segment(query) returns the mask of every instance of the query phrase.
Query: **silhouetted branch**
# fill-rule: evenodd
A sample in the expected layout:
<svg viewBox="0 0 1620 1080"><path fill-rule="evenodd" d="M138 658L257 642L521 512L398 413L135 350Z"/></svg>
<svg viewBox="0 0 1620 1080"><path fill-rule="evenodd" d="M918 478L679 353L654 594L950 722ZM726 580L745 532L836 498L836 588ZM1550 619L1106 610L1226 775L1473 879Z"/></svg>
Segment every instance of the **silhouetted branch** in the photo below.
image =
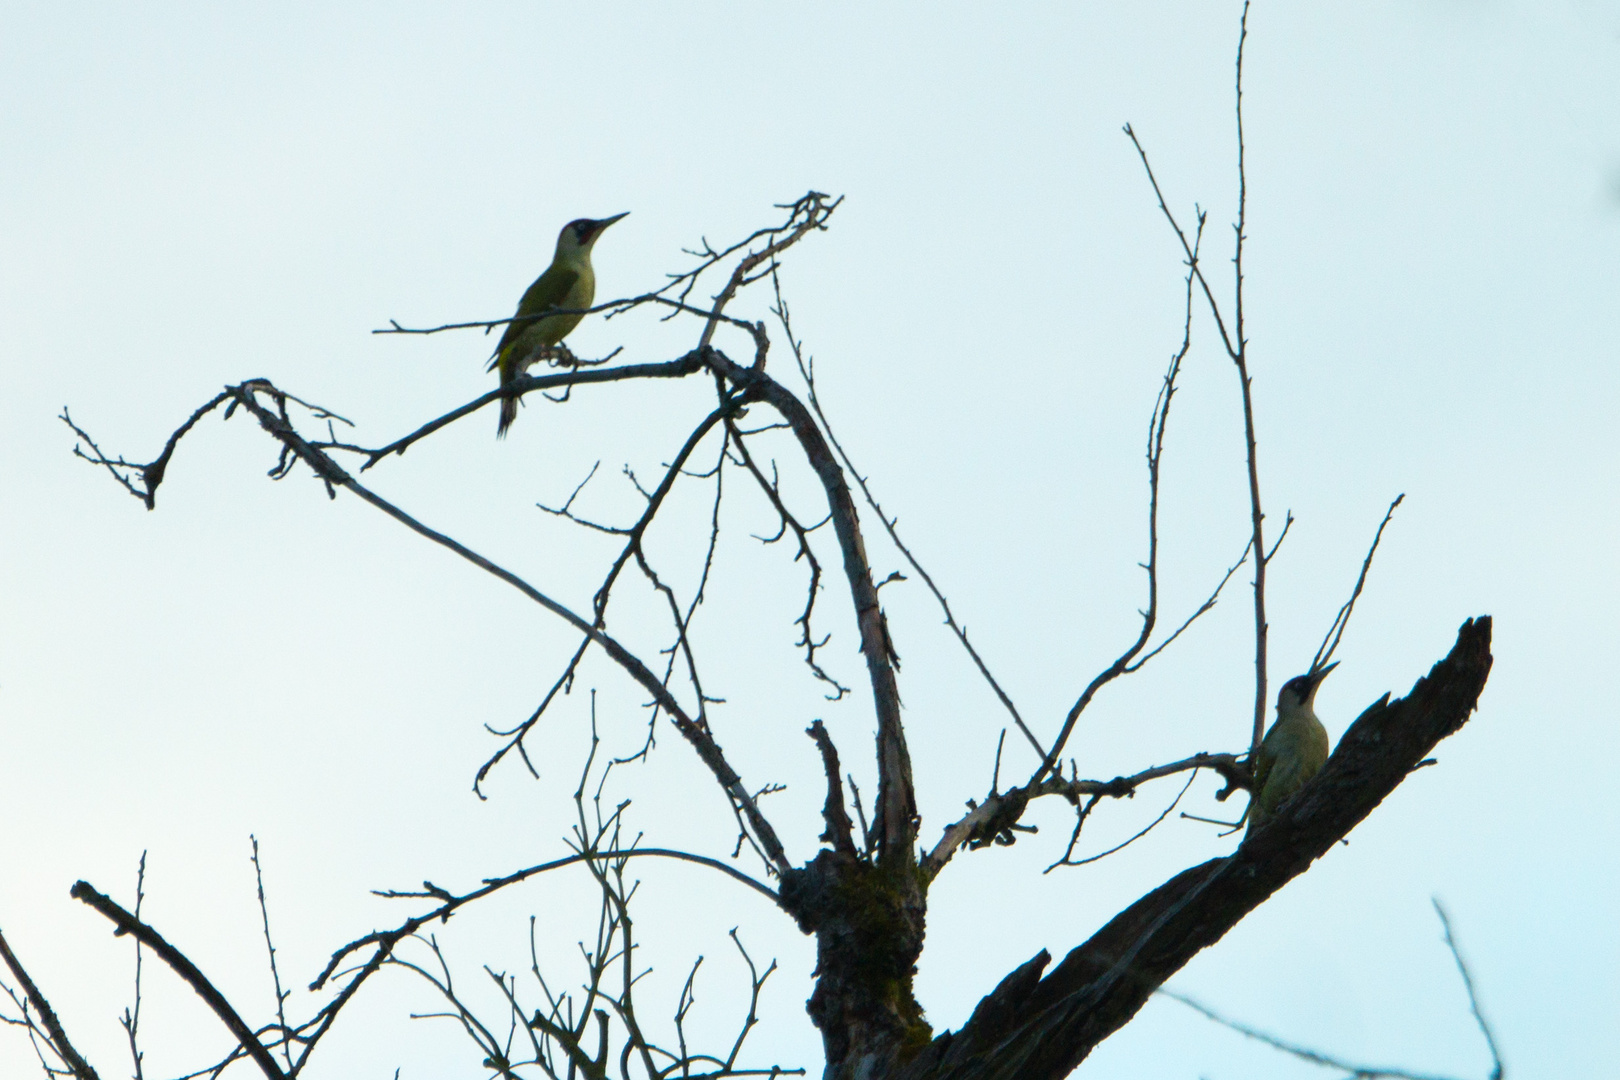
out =
<svg viewBox="0 0 1620 1080"><path fill-rule="evenodd" d="M534 390L616 382L646 378L684 378L702 369L702 362L695 351L672 361L570 371L547 375L523 375L506 391L521 396ZM359 469L362 473L391 454L403 454L410 446L431 434L501 398L502 390L497 388L423 425L409 434L383 447L375 449L353 446L329 447L364 455L367 459Z"/></svg>
<svg viewBox="0 0 1620 1080"><path fill-rule="evenodd" d="M931 880L963 844L975 848L987 846L1019 820L1029 802L1041 797L1060 796L1080 808L1081 799L1122 798L1131 796L1143 784L1162 777L1207 768L1220 774L1232 788L1249 787L1250 779L1241 755L1226 753L1199 753L1184 759L1105 781L1051 776L1035 785L1016 788L1002 794L993 794L982 804L972 804L969 813L946 828L938 842L922 861L923 874Z"/></svg>
<svg viewBox="0 0 1620 1080"><path fill-rule="evenodd" d="M1460 729L1476 707L1491 667L1489 616L1466 621L1453 648L1403 699L1375 701L1348 729L1324 768L1232 855L1186 869L1124 910L1041 979L1050 956L1044 951L1002 981L959 1032L940 1036L893 1076L909 1080L1057 1080L1068 1075L1099 1042L1131 1019L1157 986L1331 848L1411 774L1439 741Z"/></svg>
<svg viewBox="0 0 1620 1080"><path fill-rule="evenodd" d="M757 366L745 369L733 363L716 349L706 355L711 370L737 384L746 399L766 402L787 422L824 490L841 553L872 687L878 730L879 787L875 830L880 837L880 860L908 861L914 857L916 806L910 760L900 714L900 700L895 676L893 646L868 563L856 512L847 481L823 434L805 404Z"/></svg>
<svg viewBox="0 0 1620 1080"><path fill-rule="evenodd" d="M1125 840L1102 852L1077 860L1072 858L1073 850L1079 839L1083 822L1086 815L1084 809L1077 814L1077 820L1067 848L1062 858L1046 868L1047 873L1061 866L1077 867L1098 861L1129 846L1146 835L1166 819L1179 803L1197 777L1196 767L1190 773L1186 782L1172 801L1151 823ZM1101 796L1092 796L1093 804Z"/></svg>
<svg viewBox="0 0 1620 1080"><path fill-rule="evenodd" d="M794 623L800 627L798 646L805 650L804 661L816 678L833 687L828 700L839 700L850 691L822 668L815 658L816 651L826 643L827 638L815 639L811 623L823 571L809 540L809 534L824 525L830 516L812 526L805 526L787 509L776 481L765 477L748 449L743 432L736 427L734 419L728 419L727 423L741 463L753 478L779 516L780 528L775 537L761 538L765 543L773 543L788 531L792 531L799 546L794 560L804 558L809 569L805 607Z"/></svg>
<svg viewBox="0 0 1620 1080"><path fill-rule="evenodd" d="M1147 608L1141 612L1142 624L1137 637L1115 661L1088 684L1068 712L1058 734L1026 786L1038 785L1045 776L1061 772L1060 757L1080 717L1100 689L1117 678L1138 668L1159 651L1155 650L1133 666L1133 662L1147 645L1156 626L1158 610L1158 513L1163 444L1169 413L1182 363L1191 347L1193 269L1189 269L1185 286L1183 339L1164 376L1151 415L1147 441L1147 459L1149 472L1148 559L1144 566L1147 574L1149 598ZM1189 252L1190 266L1195 269L1206 217L1200 211L1195 238ZM1211 599L1189 618L1188 624L1210 608L1224 583L1224 578ZM1165 644L1179 636L1179 629Z"/></svg>
<svg viewBox="0 0 1620 1080"><path fill-rule="evenodd" d="M1437 1074L1416 1073L1396 1068L1358 1064L1292 1043L1225 1017L1192 998L1160 986L1156 994L1179 1002L1224 1027L1302 1060L1324 1067L1343 1070L1350 1074L1352 1080L1454 1080Z"/></svg>
<svg viewBox="0 0 1620 1080"><path fill-rule="evenodd" d="M224 997L190 960L161 936L157 931L81 880L72 887L69 895L92 907L114 923L117 934L131 934L160 958L197 993L226 1026L238 1043L270 1080L284 1080L285 1075L267 1049Z"/></svg>
<svg viewBox="0 0 1620 1080"><path fill-rule="evenodd" d="M647 1078L670 1076L711 1078L784 1074L801 1070L738 1068L736 1063L748 1034L756 1024L758 995L776 964L760 973L733 930L732 938L750 972L750 1007L725 1056L693 1050L688 1043L686 1020L695 1002L695 980L702 957L693 965L677 1001L674 1019L678 1050L663 1048L642 1025L635 998L637 984L649 969L639 968L630 903L640 884L625 878L630 858L649 852L625 835L624 804L604 806L603 789L615 762L610 760L599 772L592 796L586 797L601 744L593 723L591 747L574 794L577 818L569 843L576 854L531 872L576 862L583 863L598 887L600 904L594 941L579 946L586 973L578 992L555 992L542 971L535 936L537 919L530 918L531 969L546 1005L532 1010L522 1004L516 978L485 965L484 970L506 1000L506 1035L496 1033L500 1025L480 1018L455 987L448 959L436 937L419 932L427 918L448 918L451 908L520 878L518 874L463 897L450 897L439 915L415 919L391 934L387 956L379 951L373 962L405 968L432 984L449 1005L447 1010L413 1016L453 1019L477 1045L487 1067L501 1077L518 1078L518 1069L536 1068L555 1080L578 1075L606 1080L609 1075L610 1028L616 1023L622 1036L617 1075L628 1078L632 1059ZM418 963L394 950L409 938L428 948L433 964ZM424 882L425 891L385 895L449 897L443 890ZM329 972L343 959L339 954L328 967Z"/></svg>
<svg viewBox="0 0 1620 1080"><path fill-rule="evenodd" d="M1244 327L1242 255L1246 234L1246 190L1245 149L1242 121L1242 78L1244 47L1246 43L1248 4L1246 0L1241 19L1236 65L1235 101L1237 132L1239 204L1238 219L1235 224L1234 283L1234 333L1229 333L1220 307L1198 261L1196 245L1190 242L1167 204L1146 153L1130 124L1123 129L1137 150L1161 210L1183 247L1190 276L1199 283L1227 354L1233 362L1240 379L1245 430L1252 542L1251 551L1265 552L1262 504L1258 477L1257 448L1252 397L1252 379L1248 371ZM1267 699L1267 647L1268 625L1265 614L1265 589L1267 557L1255 559L1254 597L1256 654L1256 687L1250 745L1251 754L1259 744L1263 733ZM1201 231L1204 215L1201 210L1197 212Z"/></svg>
<svg viewBox="0 0 1620 1080"><path fill-rule="evenodd" d="M725 793L739 805L770 863L781 869L790 865L774 830L760 813L751 795L725 759L722 751L709 732L691 718L659 679L618 641L527 582L442 533L433 530L359 483L323 452L305 441L282 416L267 409L253 396L259 391L275 397L279 392L267 382L260 381L233 388L234 400L255 415L263 427L283 444L284 454L306 462L331 488L343 487L420 535L444 547L515 588L536 603L562 618L600 647L655 698L716 777Z"/></svg>
<svg viewBox="0 0 1620 1080"><path fill-rule="evenodd" d="M1362 591L1384 530L1390 521L1395 510L1404 501L1404 492L1393 500L1378 528L1363 563L1351 596L1338 612L1312 662L1310 671L1316 671L1329 662L1338 645L1346 628L1355 603Z"/></svg>
<svg viewBox="0 0 1620 1080"><path fill-rule="evenodd" d="M1459 970L1469 999L1470 1009L1485 1040L1493 1061L1493 1067L1490 1080L1503 1080L1504 1066L1495 1037L1481 1010L1473 978L1454 936L1449 915L1436 897L1432 902L1443 926L1445 942Z"/></svg>
<svg viewBox="0 0 1620 1080"><path fill-rule="evenodd" d="M77 1080L99 1080L98 1074L72 1045L48 1001L24 968L0 932L0 956L21 990L21 998L9 987L3 988L22 1013L21 1018L0 1017L6 1023L26 1028L34 1039L37 1052L41 1041L67 1067L65 1071L53 1068L41 1055L41 1063L47 1073L72 1076ZM39 1016L37 1022L29 1014L30 1007Z"/></svg>
<svg viewBox="0 0 1620 1080"><path fill-rule="evenodd" d="M142 971L143 947L137 938L136 943L133 1006L125 1009L119 1023L125 1030L134 1069L133 1080L143 1080L144 1075L143 1062L144 1055L138 1044L139 1023L142 1000ZM136 899L133 915L139 920L144 899L144 877L147 852L143 851L138 864Z"/></svg>
<svg viewBox="0 0 1620 1080"><path fill-rule="evenodd" d="M857 855L852 836L853 826L844 805L841 780L841 768L837 751L821 720L814 720L806 732L814 741L822 758L826 777L827 791L823 814L826 827L820 838L837 850L852 856Z"/></svg>
<svg viewBox="0 0 1620 1080"><path fill-rule="evenodd" d="M887 515L876 499L867 482L837 438L817 396L812 361L804 356L801 343L792 330L789 308L781 294L779 280L773 276L776 292L776 312L807 388L807 400L830 444L850 476L861 490L864 499L878 517L896 548L918 574L940 605L947 625L953 632L1020 731L1039 754L1044 755L1044 748L1025 723L1014 702L996 679L968 637L966 628L957 623L946 597L898 534L897 519Z"/></svg>

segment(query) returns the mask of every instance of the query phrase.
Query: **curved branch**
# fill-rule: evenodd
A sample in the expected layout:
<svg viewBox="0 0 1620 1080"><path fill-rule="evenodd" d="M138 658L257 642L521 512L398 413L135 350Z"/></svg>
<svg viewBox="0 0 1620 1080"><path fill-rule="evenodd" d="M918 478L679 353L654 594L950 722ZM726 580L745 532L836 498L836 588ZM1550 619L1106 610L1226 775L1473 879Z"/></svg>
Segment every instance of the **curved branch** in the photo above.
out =
<svg viewBox="0 0 1620 1080"><path fill-rule="evenodd" d="M853 499L841 468L807 408L798 398L758 367L744 369L713 348L704 350L705 359L713 371L738 385L750 400L764 401L784 417L825 490L834 528L839 542L873 692L878 724L879 794L878 801L880 860L894 865L914 858L917 813L910 761L900 715L900 701L893 663L893 649L870 569Z"/></svg>
<svg viewBox="0 0 1620 1080"><path fill-rule="evenodd" d="M525 375L518 379L506 393L521 396L526 393L555 387L605 383L645 378L681 378L695 373L703 367L696 351L672 361L626 365L603 368L577 369L550 375ZM391 454L402 454L414 443L499 399L503 392L497 388L460 407L433 420L407 435L379 449L341 447L347 450L366 455L367 459L359 471L364 472Z"/></svg>
<svg viewBox="0 0 1620 1080"><path fill-rule="evenodd" d="M119 934L130 934L160 957L204 1000L231 1032L233 1036L270 1080L285 1080L285 1075L269 1052L224 997L191 961L147 924L136 918L108 897L81 879L71 888L70 895L92 907L113 922Z"/></svg>
<svg viewBox="0 0 1620 1080"><path fill-rule="evenodd" d="M306 442L283 417L261 405L253 395L259 391L278 397L281 392L263 379L232 388L233 400L254 414L266 431L281 442L285 451L308 464L327 485L346 489L420 535L448 549L511 586L585 635L648 691L670 716L676 728L693 746L732 800L741 807L770 861L779 871L792 867L777 835L709 732L691 718L653 672L613 637L506 569L494 563L446 535L433 530L359 483L322 451Z"/></svg>
<svg viewBox="0 0 1620 1080"><path fill-rule="evenodd" d="M1228 753L1199 753L1180 760L1107 781L1072 779L1054 776L1028 787L1022 787L991 797L945 829L940 839L921 863L925 877L932 880L962 845L983 846L1018 820L1028 803L1037 798L1056 795L1074 804L1084 797L1129 797L1145 782L1182 772L1209 769L1221 775L1232 788L1249 787L1250 779L1239 755Z"/></svg>
<svg viewBox="0 0 1620 1080"><path fill-rule="evenodd" d="M817 395L812 362L804 357L800 340L794 335L788 306L781 294L779 278L773 275L777 306L775 310L806 385L809 404L826 435L828 442L860 489L867 504L875 513L895 547L918 574L941 607L946 626L954 633L979 672L1038 756L1045 757L1046 752L1040 742L1026 724L1011 697L1003 688L970 640L966 628L957 622L946 596L910 549L899 537L896 518L891 518L877 501L874 493L834 433Z"/></svg>
<svg viewBox="0 0 1620 1080"><path fill-rule="evenodd" d="M748 886L780 906L781 901L774 890L719 860L678 850L659 848L634 848L623 850L581 852L521 870L501 878L489 879L478 889L456 897L426 882L423 892L384 892L377 894L387 898L435 898L443 902L431 911L411 918L393 930L374 932L349 943L335 952L324 969L309 985L311 992L320 990L334 974L344 959L361 949L373 945L376 949L336 998L323 1007L312 1022L316 1029L305 1041L305 1047L300 1056L300 1066L344 1006L368 978L388 962L399 944L435 920L446 921L460 908L506 887L552 870L579 863L644 856L672 858L718 870Z"/></svg>

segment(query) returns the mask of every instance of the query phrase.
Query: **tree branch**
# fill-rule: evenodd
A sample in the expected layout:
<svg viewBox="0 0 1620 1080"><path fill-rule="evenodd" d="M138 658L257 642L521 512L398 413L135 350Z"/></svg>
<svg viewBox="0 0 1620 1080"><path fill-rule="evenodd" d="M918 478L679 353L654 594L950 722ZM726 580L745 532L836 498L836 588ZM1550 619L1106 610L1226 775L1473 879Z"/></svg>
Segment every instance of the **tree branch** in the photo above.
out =
<svg viewBox="0 0 1620 1080"><path fill-rule="evenodd" d="M39 1021L44 1027L49 1047L68 1066L76 1080L99 1080L98 1074L72 1045L48 1001L31 978L11 949L3 934L0 932L0 957L19 984L28 1002L39 1015ZM25 1016L23 1023L32 1026Z"/></svg>
<svg viewBox="0 0 1620 1080"><path fill-rule="evenodd" d="M587 636L648 691L669 714L677 729L692 744L727 794L743 811L771 862L779 871L791 866L780 841L710 733L692 719L656 675L618 641L522 579L447 536L427 527L359 483L322 451L306 442L283 417L265 407L254 398L255 391L277 396L281 392L262 379L233 388L234 400L256 416L265 430L281 442L286 451L307 464L331 487L343 487L424 537L444 547L510 585Z"/></svg>
<svg viewBox="0 0 1620 1080"><path fill-rule="evenodd" d="M1010 975L982 1002L962 1030L941 1036L895 1075L912 1080L1054 1080L1068 1075L1101 1040L1129 1021L1162 982L1330 849L1400 784L1440 741L1460 729L1477 705L1491 667L1491 619L1485 616L1464 623L1453 650L1401 700L1379 699L1353 723L1316 779L1280 807L1276 817L1245 840L1235 854L1185 870L1125 909L1042 979L1038 977L1051 958L1044 951Z"/></svg>
<svg viewBox="0 0 1620 1080"><path fill-rule="evenodd" d="M841 779L841 769L837 750L820 719L813 721L806 733L815 741L823 761L827 785L827 794L823 811L826 827L820 838L838 851L854 857L858 854L852 838L853 826L844 804Z"/></svg>
<svg viewBox="0 0 1620 1080"><path fill-rule="evenodd" d="M87 882L81 880L72 887L70 895L92 907L113 922L118 934L131 934L169 965L204 1001L226 1026L238 1043L270 1080L285 1080L285 1075L270 1053L224 997L191 961L147 924L133 916L104 894L99 893Z"/></svg>
<svg viewBox="0 0 1620 1080"><path fill-rule="evenodd" d="M878 728L879 793L878 804L879 859L889 866L913 860L917 813L910 761L900 715L900 701L893 663L893 647L872 577L855 507L847 481L822 432L802 402L758 367L742 368L711 347L704 356L711 369L739 386L749 399L767 402L786 420L825 490L835 531L838 538L872 688Z"/></svg>

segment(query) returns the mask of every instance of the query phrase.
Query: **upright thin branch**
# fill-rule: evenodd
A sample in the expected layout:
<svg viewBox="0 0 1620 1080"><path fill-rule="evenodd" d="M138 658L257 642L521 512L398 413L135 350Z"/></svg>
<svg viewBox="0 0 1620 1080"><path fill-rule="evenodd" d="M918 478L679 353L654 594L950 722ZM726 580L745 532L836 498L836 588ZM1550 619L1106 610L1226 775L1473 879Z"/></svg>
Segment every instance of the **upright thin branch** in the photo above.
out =
<svg viewBox="0 0 1620 1080"><path fill-rule="evenodd" d="M1235 346L1229 341L1226 346L1240 378L1244 419L1247 463L1255 573L1253 584L1255 620L1255 651L1256 687L1250 746L1251 754L1257 749L1263 736L1267 702L1267 663L1268 629L1265 602L1266 569L1270 556L1265 554L1262 501L1259 480L1251 378L1247 364L1247 343L1244 331L1244 281L1242 261L1246 232L1246 180L1242 118L1242 75L1249 3L1245 0L1240 26L1240 37L1237 50L1235 107L1237 128L1239 199L1238 219L1235 225L1234 280L1234 316Z"/></svg>
<svg viewBox="0 0 1620 1080"><path fill-rule="evenodd" d="M846 478L813 415L798 398L756 366L744 369L713 348L705 355L712 370L739 386L748 399L766 402L786 421L825 491L835 533L838 538L873 693L877 724L879 783L875 828L880 838L879 860L893 866L913 860L917 812L910 761L901 718L893 648L868 561L856 510Z"/></svg>
<svg viewBox="0 0 1620 1080"><path fill-rule="evenodd" d="M820 838L832 846L834 850L855 857L857 853L853 840L853 826L844 804L839 755L822 721L817 718L806 732L815 742L823 760L827 789L823 812L825 828Z"/></svg>
<svg viewBox="0 0 1620 1080"><path fill-rule="evenodd" d="M1390 521L1395 510L1404 501L1404 492L1393 500L1378 528L1363 563L1351 596L1340 609L1312 661L1311 670L1316 671L1329 662L1337 648L1346 628L1355 603L1363 590L1373 560L1385 528Z"/></svg>
<svg viewBox="0 0 1620 1080"><path fill-rule="evenodd" d="M1195 238L1188 252L1188 272L1185 283L1183 339L1164 376L1151 414L1146 453L1149 474L1148 557L1144 565L1148 581L1148 605L1142 612L1142 624L1135 640L1109 667L1094 677L1071 707L1051 748L1032 775L1028 786L1038 785L1045 776L1061 771L1060 757L1081 715L1099 690L1108 683L1132 670L1132 663L1147 645L1157 624L1158 612L1158 515L1163 448L1169 413L1176 390L1176 381L1191 347L1192 289L1206 216L1200 212ZM1187 623L1213 605L1213 596ZM1182 632L1178 629L1170 640Z"/></svg>
<svg viewBox="0 0 1620 1080"><path fill-rule="evenodd" d="M135 951L134 998L132 1007L126 1009L119 1022L125 1030L134 1069L133 1080L144 1080L143 1061L144 1055L139 1046L139 1024L143 993L142 988L142 971L143 947L137 939ZM139 920L144 900L144 873L147 853L143 850L138 866L136 897L134 916Z"/></svg>
<svg viewBox="0 0 1620 1080"><path fill-rule="evenodd" d="M1235 232L1234 322L1230 333L1220 305L1197 260L1195 248L1168 205L1146 153L1133 128L1128 123L1123 130L1135 147L1163 214L1181 244L1194 279L1198 282L1224 347L1239 376L1244 418L1247 476L1250 499L1251 549L1256 554L1253 584L1255 619L1255 695L1250 745L1252 754L1263 734L1267 698L1267 653L1268 625L1265 613L1266 568L1271 556L1265 546L1252 393L1244 328L1242 255L1246 238L1246 193L1245 150L1242 122L1242 69L1247 30L1248 0L1241 16L1236 65L1236 95L1239 203Z"/></svg>
<svg viewBox="0 0 1620 1080"><path fill-rule="evenodd" d="M897 527L898 519L890 517L879 504L867 481L837 438L823 409L816 391L813 363L804 356L801 343L793 332L788 306L781 294L779 276L773 274L776 302L775 310L806 386L807 399L831 446L861 491L864 499L878 517L892 543L922 580L940 606L946 623L970 657L976 668L1038 756L1045 756L1045 751L1040 741L1029 728L1009 695L997 680L969 638L966 628L958 623L945 595L911 550L900 538Z"/></svg>
<svg viewBox="0 0 1620 1080"><path fill-rule="evenodd" d="M290 1044L290 1030L286 1022L285 1003L288 993L283 990L280 981L275 949L269 925L267 900L264 888L262 866L259 857L259 847L256 836L250 835L251 849L251 860L254 868L258 904L260 908L263 933L276 1001L277 1017L284 1059L290 1072L293 1068ZM136 914L139 915L138 904Z"/></svg>

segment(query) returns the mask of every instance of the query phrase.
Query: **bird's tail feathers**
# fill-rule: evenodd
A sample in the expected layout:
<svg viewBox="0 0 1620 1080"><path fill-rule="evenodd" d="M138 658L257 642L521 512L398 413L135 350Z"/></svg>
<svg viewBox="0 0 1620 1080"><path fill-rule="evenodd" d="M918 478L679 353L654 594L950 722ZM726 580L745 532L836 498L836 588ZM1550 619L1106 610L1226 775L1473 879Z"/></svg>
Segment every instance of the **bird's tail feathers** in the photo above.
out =
<svg viewBox="0 0 1620 1080"><path fill-rule="evenodd" d="M498 438L504 438L516 418L520 399L515 396L502 396L497 433Z"/></svg>

